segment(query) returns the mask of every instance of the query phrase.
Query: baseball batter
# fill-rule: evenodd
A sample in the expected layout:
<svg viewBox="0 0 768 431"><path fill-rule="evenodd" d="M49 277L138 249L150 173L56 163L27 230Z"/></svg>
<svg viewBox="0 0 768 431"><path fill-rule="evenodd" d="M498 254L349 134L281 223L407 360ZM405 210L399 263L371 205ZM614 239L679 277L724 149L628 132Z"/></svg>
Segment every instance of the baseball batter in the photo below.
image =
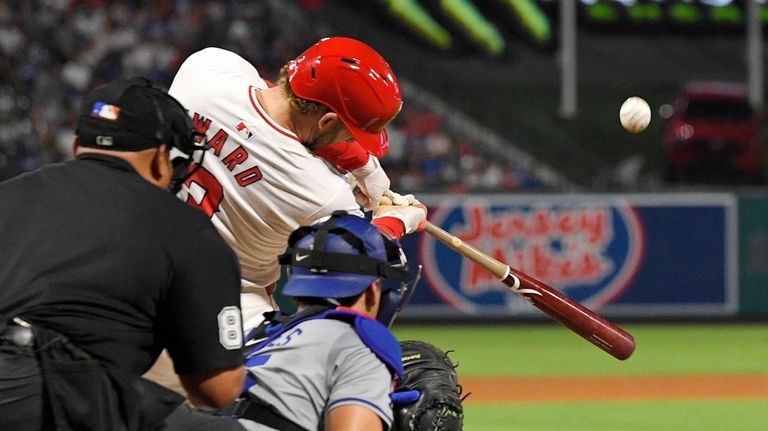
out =
<svg viewBox="0 0 768 431"><path fill-rule="evenodd" d="M395 206L379 206L382 194L389 189L390 182L377 160L387 152L387 135L384 127L401 111L402 99L399 84L388 63L368 45L350 38L332 37L322 39L283 67L278 84L272 87L252 65L235 53L217 48L207 48L193 54L182 64L169 90L188 110L198 130L205 134L210 146L203 163L183 185L178 197L205 212L237 255L241 266L243 327L246 333L262 321L264 312L276 309L272 294L280 274L277 257L285 250L289 234L299 226L308 225L340 209L361 216L360 206L374 211L374 223L382 230L396 237L423 228L427 208L412 199L399 201ZM146 377L181 391L167 358L164 354Z"/></svg>
<svg viewBox="0 0 768 431"><path fill-rule="evenodd" d="M169 90L188 110L200 132L206 133L210 146L202 166L185 184L178 196L207 213L238 256L242 270L242 304L245 330L249 330L260 323L263 312L276 308L271 295L280 274L277 256L284 251L289 234L299 226L307 225L339 209L363 216L349 177L335 169L336 164L362 165L352 171L370 209L376 206L383 192L389 188L389 181L372 153L383 155L386 151L386 133L383 128L399 112L402 102L399 85L388 64L372 49L361 42L346 38L326 38L314 45L283 68L278 86L270 86L252 65L235 53L216 48L208 48L193 54L182 64ZM390 217L400 218L398 229L402 232L414 216L392 213ZM349 151L329 152L339 142L352 151L361 147L350 163ZM330 162L313 154L322 148L335 159ZM353 137L361 146L347 144ZM417 210L424 218L426 211Z"/></svg>

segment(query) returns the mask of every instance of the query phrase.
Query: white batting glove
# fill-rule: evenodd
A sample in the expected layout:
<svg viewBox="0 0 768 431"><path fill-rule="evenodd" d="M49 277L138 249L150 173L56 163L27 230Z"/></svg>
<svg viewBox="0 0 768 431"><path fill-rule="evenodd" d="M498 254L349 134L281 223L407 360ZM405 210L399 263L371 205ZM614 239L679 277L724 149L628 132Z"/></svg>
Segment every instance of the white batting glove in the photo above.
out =
<svg viewBox="0 0 768 431"><path fill-rule="evenodd" d="M363 206L365 210L372 210L376 208L380 205L381 198L385 191L389 190L390 184L390 180L375 156L371 155L364 166L350 171L356 181L358 189L362 196L356 195L358 202Z"/></svg>
<svg viewBox="0 0 768 431"><path fill-rule="evenodd" d="M404 226L406 235L423 230L427 220L427 210L425 205L414 199L414 203L409 205L381 205L373 211L373 220L384 217L391 217L400 220Z"/></svg>
<svg viewBox="0 0 768 431"><path fill-rule="evenodd" d="M390 190L384 191L383 197L380 203L382 205L386 205L405 206L412 205L415 203L419 203L413 194L402 195L396 192Z"/></svg>

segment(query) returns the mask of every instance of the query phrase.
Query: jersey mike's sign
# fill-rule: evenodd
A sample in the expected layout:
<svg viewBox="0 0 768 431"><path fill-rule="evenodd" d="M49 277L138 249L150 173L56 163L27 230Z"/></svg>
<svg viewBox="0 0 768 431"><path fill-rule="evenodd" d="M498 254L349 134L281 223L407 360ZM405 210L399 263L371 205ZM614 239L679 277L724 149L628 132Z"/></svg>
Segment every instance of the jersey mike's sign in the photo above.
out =
<svg viewBox="0 0 768 431"><path fill-rule="evenodd" d="M518 270L544 282L589 308L612 315L642 316L729 315L737 310L738 284L736 238L736 201L732 195L722 193L699 194L556 195L484 195L461 200L449 195L422 197L430 206L429 220L469 244ZM407 235L403 243L411 262L422 263L424 279L406 310L406 315L426 317L491 316L536 316L541 314L523 298L509 289L486 270L460 255L428 234Z"/></svg>
<svg viewBox="0 0 768 431"><path fill-rule="evenodd" d="M434 208L430 215L432 221L468 243L519 270L559 289L575 300L591 307L599 308L616 297L627 287L643 258L644 235L639 218L631 206L623 204L568 202L537 202L508 205L494 205L481 200L458 205L447 204ZM486 270L454 253L444 252L448 248L426 235L419 246L420 259L424 265L425 279L438 297L455 308L470 312L483 304L502 304L514 308L523 303L519 296L511 292Z"/></svg>

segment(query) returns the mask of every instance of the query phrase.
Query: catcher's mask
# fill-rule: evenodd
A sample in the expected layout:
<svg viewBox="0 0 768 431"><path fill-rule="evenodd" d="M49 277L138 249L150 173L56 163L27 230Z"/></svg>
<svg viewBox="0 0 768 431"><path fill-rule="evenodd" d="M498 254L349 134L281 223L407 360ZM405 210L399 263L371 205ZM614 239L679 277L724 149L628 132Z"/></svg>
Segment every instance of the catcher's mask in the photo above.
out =
<svg viewBox="0 0 768 431"><path fill-rule="evenodd" d="M192 174L202 161L207 144L203 135L197 131L185 108L174 98L164 91L154 86L145 78L138 77L130 79L120 79L96 88L84 97L76 129L79 146L121 151L138 151L156 147L164 143L170 147L174 168L174 173L171 183L171 192L176 193L185 179ZM191 163L195 163L194 167L190 170Z"/></svg>
<svg viewBox="0 0 768 431"><path fill-rule="evenodd" d="M352 297L361 293L377 279L381 279L382 292L380 306L376 319L388 327L393 321L397 312L403 308L410 299L420 277L421 265L413 272L409 272L405 255L396 241L387 238L365 219L337 211L329 219L307 227L302 227L293 232L289 238L289 245L293 250L279 257L280 262L289 266L289 278L283 289L286 296L322 298L332 304L337 304L336 299Z"/></svg>

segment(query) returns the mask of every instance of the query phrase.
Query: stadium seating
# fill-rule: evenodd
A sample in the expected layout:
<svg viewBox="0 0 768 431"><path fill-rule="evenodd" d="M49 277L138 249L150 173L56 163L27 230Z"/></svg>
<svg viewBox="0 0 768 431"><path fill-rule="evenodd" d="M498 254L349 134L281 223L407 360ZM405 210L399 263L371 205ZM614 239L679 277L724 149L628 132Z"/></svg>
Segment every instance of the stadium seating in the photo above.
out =
<svg viewBox="0 0 768 431"><path fill-rule="evenodd" d="M140 2L112 2L103 0L53 1L24 1L11 11L8 3L0 3L0 47L4 59L0 67L0 180L43 165L70 157L74 123L82 95L94 86L121 76L145 75L159 85L167 87L180 63L189 53L206 46L218 46L238 52L273 80L283 63L320 36L309 31L306 16L315 5L311 2L178 2L174 1ZM470 138L450 133L429 106L410 104L390 128L392 152L384 161L396 190L441 192L494 191L541 187L546 185L528 169L512 164Z"/></svg>

